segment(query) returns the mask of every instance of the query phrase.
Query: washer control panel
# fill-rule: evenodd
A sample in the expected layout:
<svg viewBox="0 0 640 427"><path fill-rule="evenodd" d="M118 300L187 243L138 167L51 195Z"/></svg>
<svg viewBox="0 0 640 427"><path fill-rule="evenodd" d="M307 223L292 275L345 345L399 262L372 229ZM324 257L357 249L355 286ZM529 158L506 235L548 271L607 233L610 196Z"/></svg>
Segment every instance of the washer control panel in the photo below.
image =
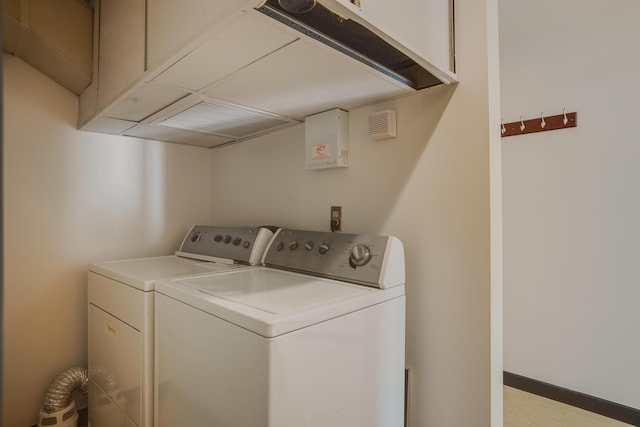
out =
<svg viewBox="0 0 640 427"><path fill-rule="evenodd" d="M274 237L265 255L264 264L269 267L283 269L330 278L376 287L382 287L384 271L387 266L386 257L389 256L390 243L393 238L402 251L402 246L396 238L384 236L281 229ZM402 252L402 269L404 273L404 257Z"/></svg>
<svg viewBox="0 0 640 427"><path fill-rule="evenodd" d="M207 226L195 225L187 234L176 254L185 257L210 261L214 260L218 261L223 260L235 261L255 265L259 264L266 248L273 235L272 231L266 228L235 227Z"/></svg>

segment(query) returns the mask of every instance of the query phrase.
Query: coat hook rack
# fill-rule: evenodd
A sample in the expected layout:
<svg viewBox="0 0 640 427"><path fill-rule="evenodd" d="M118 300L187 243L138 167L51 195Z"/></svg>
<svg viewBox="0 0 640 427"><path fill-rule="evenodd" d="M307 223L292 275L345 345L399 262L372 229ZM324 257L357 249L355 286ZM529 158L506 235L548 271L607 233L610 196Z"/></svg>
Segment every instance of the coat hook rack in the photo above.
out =
<svg viewBox="0 0 640 427"><path fill-rule="evenodd" d="M577 127L577 112L566 113L563 108L563 112L564 113L552 116L546 116L542 113L536 118L524 120L520 116L520 120L508 123L501 123L501 137L506 137L538 132L555 130L574 127Z"/></svg>

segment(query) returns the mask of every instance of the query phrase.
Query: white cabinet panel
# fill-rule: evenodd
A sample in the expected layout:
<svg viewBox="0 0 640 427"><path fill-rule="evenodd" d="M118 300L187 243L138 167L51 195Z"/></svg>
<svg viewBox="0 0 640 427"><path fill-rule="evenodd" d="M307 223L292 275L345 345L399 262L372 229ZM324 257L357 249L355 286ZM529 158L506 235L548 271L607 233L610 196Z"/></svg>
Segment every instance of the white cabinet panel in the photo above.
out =
<svg viewBox="0 0 640 427"><path fill-rule="evenodd" d="M449 61L450 55L449 45L450 35L449 0L407 0L398 2L361 0L362 16L366 20L391 37L391 39L413 50L423 58L427 58L434 65L442 70L451 70Z"/></svg>
<svg viewBox="0 0 640 427"><path fill-rule="evenodd" d="M247 1L233 0L192 0L186 1L164 0L147 0L148 25L147 34L147 50L149 67L152 68L167 59L190 41L203 33L208 29L223 22L231 16L240 12L240 6Z"/></svg>
<svg viewBox="0 0 640 427"><path fill-rule="evenodd" d="M351 0L323 0L324 5L346 17L353 19L364 26L373 30L390 44L403 51L436 76L446 81L455 81L455 76L452 64L453 40L452 28L453 18L453 0L405 0L398 2L379 0L358 0L354 2L360 5L356 7ZM409 55L410 51L415 54Z"/></svg>
<svg viewBox="0 0 640 427"><path fill-rule="evenodd" d="M295 36L253 15L246 15L237 21L223 29L220 33L194 50L154 80L165 84L172 85L191 90L197 91L262 57L295 40ZM247 28L251 28L252 32L247 32Z"/></svg>
<svg viewBox="0 0 640 427"><path fill-rule="evenodd" d="M152 82L146 84L109 109L106 115L109 117L138 122L178 100L188 95L189 92L177 88L167 87Z"/></svg>
<svg viewBox="0 0 640 427"><path fill-rule="evenodd" d="M393 80L372 72L368 67L354 60L347 61L336 52L328 48L314 48L309 42L298 40L205 89L204 93L212 98L231 101L301 120L307 115L328 109L339 107L347 108L377 99L408 93L412 90L403 86Z"/></svg>
<svg viewBox="0 0 640 427"><path fill-rule="evenodd" d="M205 147L209 148L226 143L231 142L233 139L224 137L172 128L164 126L151 124L140 124L126 131L124 135L156 140L161 140L183 144Z"/></svg>
<svg viewBox="0 0 640 427"><path fill-rule="evenodd" d="M102 116L99 116L89 124L84 126L81 130L110 134L120 134L137 124L134 122Z"/></svg>
<svg viewBox="0 0 640 427"><path fill-rule="evenodd" d="M106 0L100 2L100 28L98 77L99 81L98 98L98 108L114 101L116 97L136 81L145 72L145 0Z"/></svg>

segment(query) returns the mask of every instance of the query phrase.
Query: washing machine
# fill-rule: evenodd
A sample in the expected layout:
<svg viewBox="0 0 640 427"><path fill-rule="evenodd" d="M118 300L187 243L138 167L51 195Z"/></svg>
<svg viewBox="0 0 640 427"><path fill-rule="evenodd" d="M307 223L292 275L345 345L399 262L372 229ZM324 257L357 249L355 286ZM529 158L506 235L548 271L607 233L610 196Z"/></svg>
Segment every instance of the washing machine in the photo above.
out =
<svg viewBox="0 0 640 427"><path fill-rule="evenodd" d="M187 277L231 271L239 271L261 263L264 252L274 233L268 228L193 226L174 255L93 263L89 266L88 283L89 426L94 427L153 427L153 341L155 288L157 280L165 278Z"/></svg>
<svg viewBox="0 0 640 427"><path fill-rule="evenodd" d="M264 266L245 271L229 271L219 274L159 281L157 285L155 356L155 427L194 426L247 427L402 427L404 420L405 337L405 283L403 246L398 238L284 229L276 233L265 255Z"/></svg>

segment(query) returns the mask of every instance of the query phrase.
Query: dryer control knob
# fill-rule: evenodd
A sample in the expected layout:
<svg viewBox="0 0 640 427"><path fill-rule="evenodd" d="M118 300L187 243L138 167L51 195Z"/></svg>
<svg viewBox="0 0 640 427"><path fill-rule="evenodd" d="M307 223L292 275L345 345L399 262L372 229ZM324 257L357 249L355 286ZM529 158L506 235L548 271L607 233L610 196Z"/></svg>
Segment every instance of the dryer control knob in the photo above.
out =
<svg viewBox="0 0 640 427"><path fill-rule="evenodd" d="M330 248L329 244L325 243L322 243L318 248L319 253L323 255L327 253L328 252Z"/></svg>
<svg viewBox="0 0 640 427"><path fill-rule="evenodd" d="M305 243L304 246L306 250L311 251L314 247L314 243L311 241L309 241Z"/></svg>
<svg viewBox="0 0 640 427"><path fill-rule="evenodd" d="M359 267L363 266L367 264L371 258L371 253L368 247L364 245L357 245L352 248L350 253L349 262L352 267Z"/></svg>

